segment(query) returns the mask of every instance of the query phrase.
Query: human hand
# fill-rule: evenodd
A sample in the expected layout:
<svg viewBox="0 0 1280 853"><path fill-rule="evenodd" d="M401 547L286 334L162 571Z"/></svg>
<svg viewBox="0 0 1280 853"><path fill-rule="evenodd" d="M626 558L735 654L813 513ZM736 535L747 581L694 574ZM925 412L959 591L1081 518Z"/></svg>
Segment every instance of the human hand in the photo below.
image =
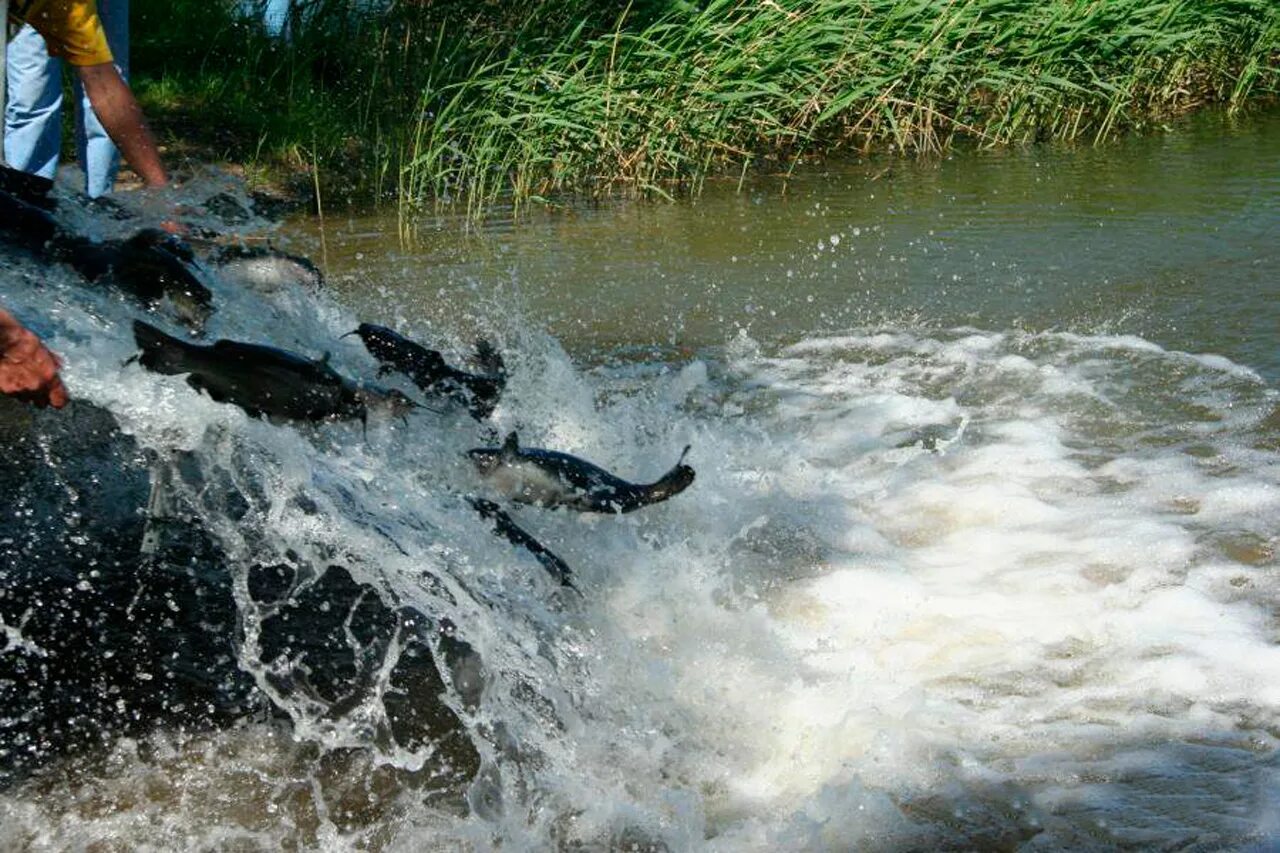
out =
<svg viewBox="0 0 1280 853"><path fill-rule="evenodd" d="M146 225L158 228L172 235L180 237L188 236L193 231L189 221L199 213L177 197L177 186L171 183L160 187L147 186L130 194L126 204Z"/></svg>
<svg viewBox="0 0 1280 853"><path fill-rule="evenodd" d="M58 375L60 361L33 333L26 329L11 315L0 308L0 393L33 403L40 407L51 405L55 408L62 408L68 400L67 391Z"/></svg>

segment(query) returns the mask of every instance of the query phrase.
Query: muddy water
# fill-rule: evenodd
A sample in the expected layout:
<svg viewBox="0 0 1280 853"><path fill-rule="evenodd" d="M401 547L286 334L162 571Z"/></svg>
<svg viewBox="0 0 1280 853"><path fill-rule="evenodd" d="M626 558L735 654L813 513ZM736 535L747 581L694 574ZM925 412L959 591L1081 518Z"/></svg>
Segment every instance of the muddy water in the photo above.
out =
<svg viewBox="0 0 1280 853"><path fill-rule="evenodd" d="M712 190L694 203L575 207L465 231L456 220L423 218L408 249L387 217L292 224L290 248L325 260L332 295L224 293L212 333L330 352L338 370L371 375L374 365L345 332L361 319L389 323L464 362L477 333L505 352L511 379L489 432L446 405L410 418L303 432L249 419L170 380L117 366L130 351L124 310L57 286L58 310L44 328L66 356L71 387L112 413L143 449L187 454L201 474L184 493L227 556L237 666L275 708L195 731L165 720L92 753L70 756L0 793L0 825L15 846L93 845L220 848L537 849L1268 849L1280 840L1280 539L1280 114L1230 124L1214 119L1106 147L961 154L933 163L871 161ZM518 508L515 518L574 568L581 598L556 589L535 562L485 533L461 497L483 490L461 452L517 428L524 444L575 452L635 480L658 477L688 443L698 479L686 494L620 519ZM262 565L345 564L346 584L280 582L263 598ZM443 696L447 731L402 739L404 697ZM367 682L347 696L350 666L324 678L315 633L358 658ZM442 627L474 653L469 687L440 638L404 627L415 619ZM339 586L402 614L370 636ZM20 274L6 279L6 302L34 313L51 297ZM414 643L433 652L439 676L406 681L405 649ZM21 624L6 625L6 655L35 654ZM299 670L342 700L286 689ZM222 481L244 496L233 514L214 498Z"/></svg>
<svg viewBox="0 0 1280 853"><path fill-rule="evenodd" d="M425 217L416 224L417 247L403 251L394 218L328 219L324 233L335 284L352 305L381 317L388 297L405 316L442 320L474 312L477 300L516 302L574 352L667 344L690 347L720 344L740 328L759 341L790 342L807 335L884 322L1038 331L1053 330L1136 334L1167 348L1220 353L1276 379L1280 372L1277 236L1280 232L1280 117L1273 113L1236 123L1206 117L1169 134L1129 139L1104 147L971 152L923 163L877 160L802 172L784 183L776 179L714 185L694 203L649 206L611 203L535 214L518 225L500 221L460 239L456 220ZM301 223L302 244L320 256L318 222Z"/></svg>

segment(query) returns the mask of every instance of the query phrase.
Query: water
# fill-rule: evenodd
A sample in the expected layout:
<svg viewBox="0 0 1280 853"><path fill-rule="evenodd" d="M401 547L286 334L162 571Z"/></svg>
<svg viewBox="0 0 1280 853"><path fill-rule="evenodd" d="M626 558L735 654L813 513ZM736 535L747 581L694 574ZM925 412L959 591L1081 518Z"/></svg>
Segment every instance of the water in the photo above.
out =
<svg viewBox="0 0 1280 853"><path fill-rule="evenodd" d="M630 346L719 346L740 327L760 342L793 342L803 336L883 323L1034 331L1115 331L1139 335L1166 348L1221 353L1276 380L1280 370L1274 339L1277 223L1276 117L1273 112L1233 128L1211 118L1176 133L1129 139L1104 147L966 153L919 165L887 159L798 175L787 184L765 179L734 193L736 180L721 184L693 204L641 206L611 204L544 214L519 227L501 223L461 241L452 222L423 222L416 251L399 251L394 224L381 220L333 220L326 231L336 286L356 308L383 317L388 291L406 318L447 322L479 298L515 299L572 352L604 356ZM320 254L318 235L305 244Z"/></svg>
<svg viewBox="0 0 1280 853"><path fill-rule="evenodd" d="M118 366L132 352L125 323L137 310L14 259L4 274L5 302L39 324L66 358L71 391L111 411L147 458L180 459L171 490L198 515L222 555L206 582L224 581L235 667L250 709L206 726L158 713L100 747L54 755L0 793L0 823L11 847L162 848L595 849L1272 848L1280 838L1280 582L1276 554L1280 498L1280 114L1229 125L1214 119L1104 148L961 154L936 163L865 162L735 189L717 187L695 203L572 208L463 234L453 220L423 221L415 248L402 250L385 218L293 224L290 248L327 260L332 296L258 295L223 286L211 333L322 353L352 376L375 370L348 332L360 319L389 323L463 360L478 333L505 352L512 379L489 432L456 411L296 430L250 419L169 379ZM698 482L673 500L617 519L518 509L512 515L574 568L582 597L557 588L529 556L488 535L462 497L483 490L461 454L514 428L527 444L574 452L634 480L655 479L689 443ZM36 632L7 619L1 656L38 656ZM170 596L178 626L189 606Z"/></svg>

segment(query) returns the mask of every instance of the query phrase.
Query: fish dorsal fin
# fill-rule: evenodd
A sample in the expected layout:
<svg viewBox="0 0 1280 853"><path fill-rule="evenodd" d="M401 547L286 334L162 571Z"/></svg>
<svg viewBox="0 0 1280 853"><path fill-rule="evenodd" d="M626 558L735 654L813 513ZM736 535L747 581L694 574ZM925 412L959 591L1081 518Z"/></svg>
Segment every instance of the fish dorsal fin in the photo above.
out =
<svg viewBox="0 0 1280 853"><path fill-rule="evenodd" d="M516 455L519 451L518 433L515 430L509 433L504 441L502 448L504 455Z"/></svg>
<svg viewBox="0 0 1280 853"><path fill-rule="evenodd" d="M319 362L322 365L327 366L330 360L331 356L331 351L325 350L320 357Z"/></svg>
<svg viewBox="0 0 1280 853"><path fill-rule="evenodd" d="M685 446L676 464L678 466L684 463L685 459L689 453L691 449L691 444Z"/></svg>

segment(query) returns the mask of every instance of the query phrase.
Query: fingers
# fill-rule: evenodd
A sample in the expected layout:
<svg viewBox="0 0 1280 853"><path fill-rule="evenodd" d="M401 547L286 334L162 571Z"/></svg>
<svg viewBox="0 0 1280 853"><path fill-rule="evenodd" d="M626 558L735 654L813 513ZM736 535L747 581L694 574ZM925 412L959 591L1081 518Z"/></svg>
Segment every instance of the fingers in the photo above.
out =
<svg viewBox="0 0 1280 853"><path fill-rule="evenodd" d="M59 377L55 375L52 380L48 388L47 398L49 405L56 409L61 409L67 404L69 397L67 390Z"/></svg>
<svg viewBox="0 0 1280 853"><path fill-rule="evenodd" d="M18 392L11 395L14 399L31 404L39 408L50 406L56 409L60 409L65 406L69 399L66 389L59 379L55 378L51 384L32 391Z"/></svg>
<svg viewBox="0 0 1280 853"><path fill-rule="evenodd" d="M40 406L51 405L55 408L61 408L67 403L69 395L58 374L60 363L56 356L45 347L34 334L20 327L6 329L7 335L0 350L0 393L17 397Z"/></svg>

